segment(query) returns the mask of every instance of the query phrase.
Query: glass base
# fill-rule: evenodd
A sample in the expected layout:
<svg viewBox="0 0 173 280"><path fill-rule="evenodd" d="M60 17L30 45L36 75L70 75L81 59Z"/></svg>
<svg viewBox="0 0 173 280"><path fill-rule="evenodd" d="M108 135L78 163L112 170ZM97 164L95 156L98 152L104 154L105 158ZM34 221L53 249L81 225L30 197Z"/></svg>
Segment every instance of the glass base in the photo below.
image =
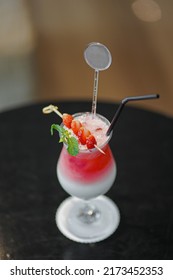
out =
<svg viewBox="0 0 173 280"><path fill-rule="evenodd" d="M74 241L84 243L90 243L97 242L103 240L107 238L114 233L118 226L120 221L120 214L118 208L114 202L109 198L105 196L99 196L99 197L88 202L88 203L74 197L70 197L63 201L57 210L56 215L56 223L60 231L68 238Z"/></svg>

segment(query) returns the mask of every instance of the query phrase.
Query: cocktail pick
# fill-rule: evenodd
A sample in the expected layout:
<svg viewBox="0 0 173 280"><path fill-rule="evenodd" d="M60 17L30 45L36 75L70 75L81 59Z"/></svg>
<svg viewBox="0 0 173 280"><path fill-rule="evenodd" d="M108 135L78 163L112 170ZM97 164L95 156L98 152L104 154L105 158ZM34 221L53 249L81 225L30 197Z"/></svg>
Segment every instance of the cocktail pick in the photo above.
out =
<svg viewBox="0 0 173 280"><path fill-rule="evenodd" d="M58 107L51 104L48 106L43 108L42 111L44 114L48 114L54 112L55 113L62 118L64 116L58 111Z"/></svg>
<svg viewBox="0 0 173 280"><path fill-rule="evenodd" d="M159 94L153 94L151 95L138 96L132 97L128 97L122 100L114 116L108 129L106 134L107 136L110 135L110 134L114 127L126 103L130 101L136 101L143 100L154 99L159 98Z"/></svg>
<svg viewBox="0 0 173 280"><path fill-rule="evenodd" d="M104 45L97 42L93 42L88 45L84 52L84 56L85 60L89 66L95 70L94 75L93 97L92 102L92 112L94 118L96 114L97 101L98 89L99 71L106 70L111 65L112 59L111 54L107 47Z"/></svg>

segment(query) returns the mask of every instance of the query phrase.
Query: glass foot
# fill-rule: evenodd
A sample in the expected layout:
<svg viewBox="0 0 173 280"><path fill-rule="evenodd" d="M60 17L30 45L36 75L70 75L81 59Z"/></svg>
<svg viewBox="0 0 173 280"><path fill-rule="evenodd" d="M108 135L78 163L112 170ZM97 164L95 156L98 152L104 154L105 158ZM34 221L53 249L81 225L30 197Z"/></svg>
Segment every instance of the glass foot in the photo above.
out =
<svg viewBox="0 0 173 280"><path fill-rule="evenodd" d="M56 223L60 231L68 238L74 241L84 243L91 243L100 241L105 239L115 232L119 224L120 218L120 214L118 208L114 202L109 198L105 196L99 196L99 197L88 202L88 203L74 197L70 197L63 201L57 210L56 215Z"/></svg>

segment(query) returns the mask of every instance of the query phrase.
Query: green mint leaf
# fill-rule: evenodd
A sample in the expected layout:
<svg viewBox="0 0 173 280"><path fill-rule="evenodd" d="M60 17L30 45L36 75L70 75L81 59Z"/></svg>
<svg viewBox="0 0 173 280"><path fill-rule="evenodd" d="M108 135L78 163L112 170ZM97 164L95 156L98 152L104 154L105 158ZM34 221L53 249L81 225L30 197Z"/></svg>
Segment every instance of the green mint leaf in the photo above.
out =
<svg viewBox="0 0 173 280"><path fill-rule="evenodd" d="M61 126L56 124L52 124L51 127L50 131L51 129L51 135L53 135L54 130L56 130L60 133L64 132L63 131L62 129L64 128L62 127Z"/></svg>
<svg viewBox="0 0 173 280"><path fill-rule="evenodd" d="M64 138L62 136L59 140L59 144L60 143L64 142Z"/></svg>
<svg viewBox="0 0 173 280"><path fill-rule="evenodd" d="M76 156L79 152L79 147L77 139L74 137L69 137L67 140L68 147L67 149L68 153L72 155L72 156Z"/></svg>
<svg viewBox="0 0 173 280"><path fill-rule="evenodd" d="M78 154L79 152L79 145L77 139L75 137L71 137L71 135L69 131L65 129L61 126L56 124L52 124L51 127L51 135L53 135L54 130L58 131L60 135L60 138L59 143L63 142L64 143L67 145L67 150L70 155L74 156Z"/></svg>

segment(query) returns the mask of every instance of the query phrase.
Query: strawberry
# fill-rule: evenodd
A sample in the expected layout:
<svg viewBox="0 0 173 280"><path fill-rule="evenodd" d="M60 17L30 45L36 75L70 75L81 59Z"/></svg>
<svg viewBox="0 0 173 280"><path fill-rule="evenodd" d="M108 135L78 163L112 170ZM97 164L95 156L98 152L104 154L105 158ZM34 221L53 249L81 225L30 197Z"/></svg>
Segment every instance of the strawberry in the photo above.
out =
<svg viewBox="0 0 173 280"><path fill-rule="evenodd" d="M73 119L73 116L69 114L65 113L64 113L62 117L63 122L64 124L67 128L71 128L71 123Z"/></svg>
<svg viewBox="0 0 173 280"><path fill-rule="evenodd" d="M79 120L72 120L71 124L71 128L76 136L77 134L78 136L78 132L80 128L82 125Z"/></svg>
<svg viewBox="0 0 173 280"><path fill-rule="evenodd" d="M89 135L86 140L86 144L88 149L90 149L94 148L97 143L95 137L93 135Z"/></svg>
<svg viewBox="0 0 173 280"><path fill-rule="evenodd" d="M100 131L98 132L102 131L102 128L96 128L95 131L97 132Z"/></svg>
<svg viewBox="0 0 173 280"><path fill-rule="evenodd" d="M83 126L81 127L80 128L77 135L79 139L79 140L83 146L84 145L86 144L86 138L90 136L88 135L91 135L90 131L84 127Z"/></svg>

